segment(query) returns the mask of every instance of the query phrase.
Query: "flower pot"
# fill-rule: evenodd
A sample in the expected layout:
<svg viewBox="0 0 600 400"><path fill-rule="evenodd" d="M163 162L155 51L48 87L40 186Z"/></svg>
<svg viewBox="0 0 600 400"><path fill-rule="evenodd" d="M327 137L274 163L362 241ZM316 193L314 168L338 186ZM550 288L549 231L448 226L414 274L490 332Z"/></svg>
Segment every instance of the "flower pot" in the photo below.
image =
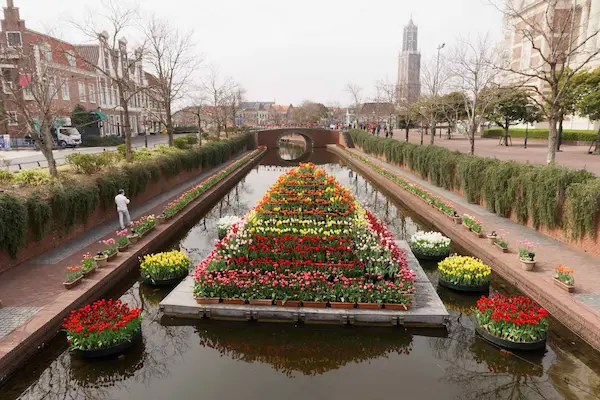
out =
<svg viewBox="0 0 600 400"><path fill-rule="evenodd" d="M377 303L358 303L358 308L361 309L380 309L381 307L381 305Z"/></svg>
<svg viewBox="0 0 600 400"><path fill-rule="evenodd" d="M129 339L121 343L111 347L91 350L73 350L72 352L80 357L89 359L100 358L106 357L119 354L127 350L135 344L142 340L142 334L141 328L133 334Z"/></svg>
<svg viewBox="0 0 600 400"><path fill-rule="evenodd" d="M495 246L502 250L503 253L508 253L508 247L501 247L499 244L495 243L494 244Z"/></svg>
<svg viewBox="0 0 600 400"><path fill-rule="evenodd" d="M96 271L97 266L95 266L88 271L83 273L83 276L86 277L91 275L95 273Z"/></svg>
<svg viewBox="0 0 600 400"><path fill-rule="evenodd" d="M544 349L546 345L546 338L535 342L516 342L500 338L493 335L477 325L476 332L483 338L491 343L507 349L514 350L528 351Z"/></svg>
<svg viewBox="0 0 600 400"><path fill-rule="evenodd" d="M453 217L454 223L458 225L461 225L462 223L462 218L460 217Z"/></svg>
<svg viewBox="0 0 600 400"><path fill-rule="evenodd" d="M107 261L109 262L111 261L118 256L118 251L112 254L107 256Z"/></svg>
<svg viewBox="0 0 600 400"><path fill-rule="evenodd" d="M84 277L83 275L72 281L63 282L64 287L68 290L77 285L84 279Z"/></svg>
<svg viewBox="0 0 600 400"><path fill-rule="evenodd" d="M440 277L438 280L439 285L454 290L462 292L473 293L481 293L489 291L489 283L482 285L476 285L478 286L470 285L462 285L456 284L446 281Z"/></svg>
<svg viewBox="0 0 600 400"><path fill-rule="evenodd" d="M129 247L129 243L128 243L121 247L118 247L118 251L121 252L125 252Z"/></svg>
<svg viewBox="0 0 600 400"><path fill-rule="evenodd" d="M148 277L144 277L143 279L143 283L148 284L154 286L170 286L174 285L178 283L185 278L188 274L186 273L187 274L177 277L176 277L165 279L153 279Z"/></svg>
<svg viewBox="0 0 600 400"><path fill-rule="evenodd" d="M326 308L326 302L314 301L302 301L302 303L303 307L310 308Z"/></svg>
<svg viewBox="0 0 600 400"><path fill-rule="evenodd" d="M476 232L472 230L471 231L479 238L484 238L485 236L486 235L482 232Z"/></svg>
<svg viewBox="0 0 600 400"><path fill-rule="evenodd" d="M223 304L238 305L243 305L245 304L245 300L241 299L223 299Z"/></svg>
<svg viewBox="0 0 600 400"><path fill-rule="evenodd" d="M462 225L465 230L470 231L471 231L471 227L468 226L463 223Z"/></svg>
<svg viewBox="0 0 600 400"><path fill-rule="evenodd" d="M299 307L300 305L300 301L296 300L288 300L284 302L283 300L276 300L275 303L277 306L284 307Z"/></svg>
<svg viewBox="0 0 600 400"><path fill-rule="evenodd" d="M554 278L554 283L563 290L569 293L573 293L575 289L575 286L573 285L568 285L565 283L556 278Z"/></svg>
<svg viewBox="0 0 600 400"><path fill-rule="evenodd" d="M108 261L108 257L105 255L101 256L94 256L94 259L96 263L97 267L101 267L106 266Z"/></svg>
<svg viewBox="0 0 600 400"><path fill-rule="evenodd" d="M129 235L127 236L130 244L136 244L139 240L140 239L139 235L135 234L131 235Z"/></svg>
<svg viewBox="0 0 600 400"><path fill-rule="evenodd" d="M167 221L166 217L162 215L156 217L156 224L159 225L165 224Z"/></svg>
<svg viewBox="0 0 600 400"><path fill-rule="evenodd" d="M408 311L412 305L412 303L410 304L392 304L386 303L385 302L384 307L386 310L395 311Z"/></svg>
<svg viewBox="0 0 600 400"><path fill-rule="evenodd" d="M534 269L535 265L535 263L537 262L526 259L524 259L520 258L521 266L523 270L527 271L531 271Z"/></svg>
<svg viewBox="0 0 600 400"><path fill-rule="evenodd" d="M440 255L427 255L421 254L416 251L412 249L411 249L416 258L421 260L432 261L439 261L443 260L449 256L450 252Z"/></svg>
<svg viewBox="0 0 600 400"><path fill-rule="evenodd" d="M217 304L220 302L220 298L216 297L218 298L195 298L196 302L199 304Z"/></svg>
<svg viewBox="0 0 600 400"><path fill-rule="evenodd" d="M262 299L259 299L255 300L249 300L249 304L253 305L264 306L271 306L273 305L273 301L272 300Z"/></svg>
<svg viewBox="0 0 600 400"><path fill-rule="evenodd" d="M496 243L497 236L488 235L486 236L489 241L489 244L493 245L497 244Z"/></svg>
<svg viewBox="0 0 600 400"><path fill-rule="evenodd" d="M338 309L353 309L355 305L355 303L343 302L330 302L330 304L331 308Z"/></svg>

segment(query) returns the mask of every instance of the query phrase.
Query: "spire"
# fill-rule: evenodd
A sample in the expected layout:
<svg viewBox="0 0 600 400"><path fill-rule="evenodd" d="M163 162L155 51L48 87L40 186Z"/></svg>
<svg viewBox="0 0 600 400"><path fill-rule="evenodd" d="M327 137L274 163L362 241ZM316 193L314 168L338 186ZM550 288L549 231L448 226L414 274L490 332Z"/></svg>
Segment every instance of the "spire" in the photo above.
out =
<svg viewBox="0 0 600 400"><path fill-rule="evenodd" d="M7 8L14 8L14 4L13 0L7 0Z"/></svg>

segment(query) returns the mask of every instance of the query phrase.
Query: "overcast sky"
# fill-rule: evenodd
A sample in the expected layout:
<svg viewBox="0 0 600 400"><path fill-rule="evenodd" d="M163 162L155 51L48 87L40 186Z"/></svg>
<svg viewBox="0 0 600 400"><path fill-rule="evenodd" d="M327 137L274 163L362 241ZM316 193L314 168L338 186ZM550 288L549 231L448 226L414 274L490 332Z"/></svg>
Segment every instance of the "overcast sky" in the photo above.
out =
<svg viewBox="0 0 600 400"><path fill-rule="evenodd" d="M403 27L411 16L419 28L419 48L424 60L435 55L436 47L444 41L450 48L455 38L489 33L495 42L501 38L502 26L500 13L485 0L304 0L300 1L268 0L144 0L139 3L142 17L146 18L153 13L170 20L183 29L193 29L198 54L203 54L206 64L218 65L222 74L230 76L243 85L249 100L276 101L281 104L298 103L308 99L325 103L338 102L348 104L350 99L344 88L347 83L356 83L372 94L376 80L387 78L394 83L397 79L397 59L402 42ZM14 0L29 28L46 32L50 30L64 40L75 42L82 41L82 37L66 21L87 15L90 8L98 7L99 0L56 0L50 5L48 0Z"/></svg>

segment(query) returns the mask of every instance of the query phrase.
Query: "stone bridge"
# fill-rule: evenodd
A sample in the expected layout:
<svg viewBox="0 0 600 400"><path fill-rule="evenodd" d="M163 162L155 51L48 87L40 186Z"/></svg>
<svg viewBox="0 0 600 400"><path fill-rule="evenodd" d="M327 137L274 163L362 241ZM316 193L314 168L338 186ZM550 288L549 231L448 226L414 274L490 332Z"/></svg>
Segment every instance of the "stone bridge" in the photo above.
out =
<svg viewBox="0 0 600 400"><path fill-rule="evenodd" d="M279 128L277 129L266 129L255 132L255 138L258 146L264 145L268 148L278 148L280 138L286 135L293 134L302 136L307 141L307 149L316 148L324 148L329 144L335 144L339 143L340 137L340 131L336 131L323 128Z"/></svg>

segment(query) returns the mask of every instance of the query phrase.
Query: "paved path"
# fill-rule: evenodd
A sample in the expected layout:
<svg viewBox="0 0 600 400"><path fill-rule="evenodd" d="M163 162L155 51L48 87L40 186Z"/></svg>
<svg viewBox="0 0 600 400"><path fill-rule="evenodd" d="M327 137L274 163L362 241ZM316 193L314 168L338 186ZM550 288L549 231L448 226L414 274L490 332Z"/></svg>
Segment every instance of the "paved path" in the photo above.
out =
<svg viewBox="0 0 600 400"><path fill-rule="evenodd" d="M498 139L490 138L489 139L477 137L475 141L475 155L522 162L525 163L546 164L547 142L543 140L535 140L529 139L527 150L523 147L524 139L516 138L512 140L513 145L508 147L498 145ZM575 169L585 169L600 176L600 156L588 154L588 146L574 146L565 145L561 146L562 151L556 153L556 164ZM441 139L437 135L434 144L464 153L469 153L470 149L469 139L461 135L453 135L453 139L447 140L444 132ZM420 131L412 130L409 136L410 143L420 143ZM394 139L405 141L405 132L398 129L394 131ZM429 144L430 136L424 135L424 144Z"/></svg>
<svg viewBox="0 0 600 400"><path fill-rule="evenodd" d="M85 252L89 252L93 254L101 249L100 241L114 236L114 232L118 229L118 222L115 214L115 219L81 235L65 244L38 257L6 271L0 274L0 292L4 308L0 308L0 347L2 347L2 338L6 336L12 331L26 324L30 318L38 312L45 312L44 307L66 292L62 284L65 279L65 266L70 265L77 265ZM201 173L195 178L183 183L164 193L140 205L133 204L129 211L133 220L150 213L159 213L172 198L243 156L244 152L223 165Z"/></svg>

